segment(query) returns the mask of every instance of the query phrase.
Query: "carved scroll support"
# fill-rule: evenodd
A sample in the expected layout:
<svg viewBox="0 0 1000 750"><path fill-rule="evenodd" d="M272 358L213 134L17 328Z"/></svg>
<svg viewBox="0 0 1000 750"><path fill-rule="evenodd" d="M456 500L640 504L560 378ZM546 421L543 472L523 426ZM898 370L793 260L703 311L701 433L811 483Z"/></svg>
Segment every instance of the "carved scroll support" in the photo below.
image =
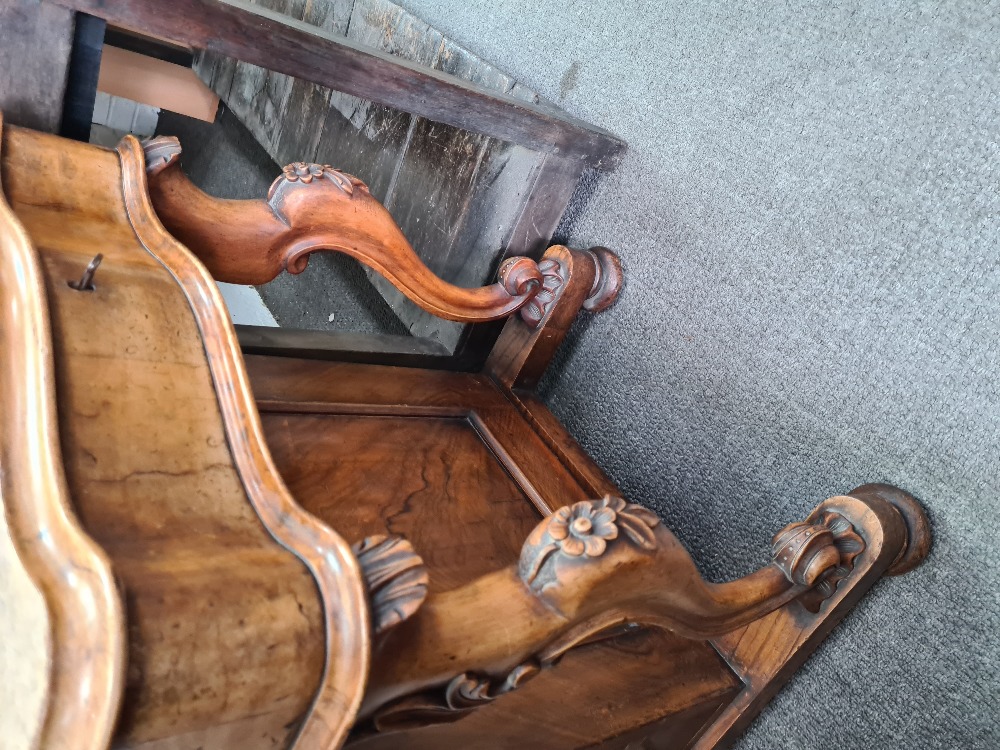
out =
<svg viewBox="0 0 1000 750"><path fill-rule="evenodd" d="M711 640L714 647L746 685L736 698L708 724L691 750L709 750L730 745L856 603L884 575L897 575L919 565L929 554L932 536L927 516L916 499L894 486L874 483L853 489L848 495L830 498L814 511L805 524L779 533L781 554L800 548L804 528L819 527L829 531L843 555L839 565L819 578L818 584L789 605ZM791 567L793 576L808 572L810 552L798 556L800 563ZM859 540L865 547L858 552Z"/></svg>
<svg viewBox="0 0 1000 750"><path fill-rule="evenodd" d="M834 594L839 582L848 576L854 565L854 559L865 549L865 543L846 517L836 512L823 512L816 521L791 524L776 535L773 541L772 552L773 564L778 567L791 583L812 588L800 597L800 601L809 611L818 612L824 601Z"/></svg>
<svg viewBox="0 0 1000 750"><path fill-rule="evenodd" d="M739 580L721 584L706 583L682 546L651 511L613 496L559 508L532 531L523 547L518 565L485 577L465 587L429 598L418 616L387 634L384 652L396 655L390 659L376 655L364 705L359 716L380 732L431 721L449 721L512 690L579 645L630 624L660 627L699 640L733 631L797 601L815 613L849 580L858 557L868 554L868 541L876 531L881 541L877 554L899 556L910 546L902 516L892 503L871 493L861 498L830 498L803 523L790 525L775 537L772 564ZM447 655L460 646L463 656L460 665Z"/></svg>
<svg viewBox="0 0 1000 750"><path fill-rule="evenodd" d="M500 319L522 309L543 292L550 294L558 282L558 271L550 266L543 270L534 260L522 257L507 259L496 284L472 289L457 287L438 278L418 257L386 209L374 198L361 180L326 165L303 163L288 164L271 186L266 200L221 200L210 197L191 183L178 166L181 147L175 137L157 137L144 143L151 200L162 223L202 261L216 280L241 284L265 284L283 272L302 273L312 252L327 251L349 255L379 273L422 309L441 318L462 322L476 322ZM601 284L594 300L608 296Z"/></svg>
<svg viewBox="0 0 1000 750"><path fill-rule="evenodd" d="M513 319L507 323L487 362L486 369L498 382L512 389L530 389L535 386L581 310L600 312L614 303L623 285L621 262L611 250L601 247L584 250L573 250L557 244L549 248L538 265L543 277L542 287L531 301L521 309L520 320ZM501 269L501 277L505 271L508 261Z"/></svg>

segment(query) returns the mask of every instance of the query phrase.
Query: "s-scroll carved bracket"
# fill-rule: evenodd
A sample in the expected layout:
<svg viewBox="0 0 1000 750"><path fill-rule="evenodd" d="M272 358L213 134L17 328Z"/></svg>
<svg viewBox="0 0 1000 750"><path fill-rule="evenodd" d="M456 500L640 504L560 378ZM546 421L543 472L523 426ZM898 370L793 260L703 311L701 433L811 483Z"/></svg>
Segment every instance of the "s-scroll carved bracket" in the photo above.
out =
<svg viewBox="0 0 1000 750"><path fill-rule="evenodd" d="M389 537L380 535L366 538L352 547L361 567L368 591L374 633L378 635L411 617L420 607L427 595L428 573L421 558L416 554L408 541L400 537Z"/></svg>
<svg viewBox="0 0 1000 750"><path fill-rule="evenodd" d="M783 618L794 630L836 614L853 587L871 584L881 573L910 569L926 558L930 548L929 525L920 505L900 490L884 485L867 485L846 496L833 496L815 509L805 522L789 526L774 538L774 562L739 579L720 583L705 581L682 544L650 510L612 496L560 508L539 523L524 542L518 565L499 570L461 588L430 596L418 627L402 627L391 634L394 650L376 652L360 719L381 733L455 719L516 689L576 648L639 627L659 627L695 640L738 634L795 601L817 613L828 596L835 605L813 617ZM779 638L775 641L782 649L789 643Z"/></svg>
<svg viewBox="0 0 1000 750"><path fill-rule="evenodd" d="M360 179L327 165L298 162L287 165L270 187L266 200L223 200L210 197L192 184L179 168L180 144L174 137L158 137L144 142L149 195L162 224L202 261L216 280L240 284L265 284L283 272L303 273L311 253L326 251L349 255L384 277L413 302L433 315L449 320L471 323L501 319L523 308L547 287L550 291L559 280L551 268L548 277L534 260L520 257L507 260L498 283L476 288L461 288L441 280L420 259L391 216Z"/></svg>

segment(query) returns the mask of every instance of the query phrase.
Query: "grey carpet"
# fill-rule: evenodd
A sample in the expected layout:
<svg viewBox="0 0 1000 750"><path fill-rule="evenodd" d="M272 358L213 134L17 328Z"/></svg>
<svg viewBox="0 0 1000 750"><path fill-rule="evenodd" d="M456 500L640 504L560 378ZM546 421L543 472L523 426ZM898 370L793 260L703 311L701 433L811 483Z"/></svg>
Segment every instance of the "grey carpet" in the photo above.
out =
<svg viewBox="0 0 1000 750"><path fill-rule="evenodd" d="M1000 434L1000 390L998 386L1000 179L1000 10L997 3L821 3L641 2L617 5L563 1L403 0L404 7L571 112L623 135L632 148L617 173L601 178L565 233L574 245L607 244L622 254L629 283L617 307L577 327L544 391L550 406L630 497L658 509L712 579L741 575L765 562L770 535L826 497L873 480L893 482L921 497L930 511L936 536L934 552L921 570L880 583L750 729L738 747L750 749L1000 748L1000 587L997 550Z"/></svg>

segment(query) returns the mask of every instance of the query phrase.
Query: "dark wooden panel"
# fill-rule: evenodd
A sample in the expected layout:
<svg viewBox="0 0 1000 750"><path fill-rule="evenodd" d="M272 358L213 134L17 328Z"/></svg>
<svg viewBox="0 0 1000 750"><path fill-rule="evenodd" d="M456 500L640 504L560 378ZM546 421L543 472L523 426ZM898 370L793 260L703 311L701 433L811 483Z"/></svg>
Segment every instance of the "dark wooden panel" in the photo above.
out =
<svg viewBox="0 0 1000 750"><path fill-rule="evenodd" d="M418 117L400 117L400 112L341 94L333 94L334 105L351 118L355 133L341 133L338 150L368 150L369 143L382 145L383 154L399 154L395 162L385 156L370 167L377 182L390 179L385 191L385 203L422 259L437 274L449 282L470 287L489 283L505 252L510 227L521 213L533 176L544 155L507 142ZM515 85L513 79L467 51L396 4L385 0L356 0L349 35L357 41L389 53L443 71L498 92L509 92ZM463 335L464 326L441 320L414 307L380 277L373 275L371 280L415 336L437 339L451 352L455 350ZM319 154L326 162L328 154L321 148ZM552 207L561 215L563 206Z"/></svg>
<svg viewBox="0 0 1000 750"><path fill-rule="evenodd" d="M314 415L265 413L264 430L278 469L298 502L351 541L375 534L397 534L409 540L428 566L431 592L446 591L471 582L481 576L516 563L523 541L541 517L466 420L454 419Z"/></svg>
<svg viewBox="0 0 1000 750"><path fill-rule="evenodd" d="M317 84L303 77L293 77L286 104L286 112L295 113L290 117L282 117L280 135L276 142L273 156L278 163L283 165L296 161L322 161L317 156L317 148L324 129L317 126L317 120L321 120L329 109L331 89ZM335 35L344 36L348 32L354 0L325 0L321 2L307 2L299 15L293 14L305 23L325 30ZM285 0L286 10L274 7L284 14L293 15L292 4L297 0ZM342 166L347 172L352 171L346 166Z"/></svg>
<svg viewBox="0 0 1000 750"><path fill-rule="evenodd" d="M258 356L247 356L246 362L258 407L263 412L422 416L460 416L469 418L484 441L497 456L523 492L537 507L551 509L593 497L589 487L580 483L540 435L490 379L483 375L422 369Z"/></svg>
<svg viewBox="0 0 1000 750"><path fill-rule="evenodd" d="M347 745L358 750L438 750L445 747L467 750L495 750L502 747L523 750L559 750L598 746L617 749L680 750L702 727L708 719L732 699L742 685L709 645L660 631L639 630L572 650L557 664L517 690L502 697L454 723L428 727L403 734L374 736Z"/></svg>
<svg viewBox="0 0 1000 750"><path fill-rule="evenodd" d="M230 92L230 97L243 103L243 110L239 113L244 124L267 151L273 154L274 146L279 140L285 117L287 101L290 95L294 78L264 67L239 62L235 67ZM302 19L305 10L306 0L252 0L250 5L279 13L289 18Z"/></svg>
<svg viewBox="0 0 1000 750"><path fill-rule="evenodd" d="M0 106L6 122L49 132L58 131L61 122L66 79L74 33L73 13L65 9L39 3L35 0L0 0L0 29L3 33L0 48Z"/></svg>
<svg viewBox="0 0 1000 750"><path fill-rule="evenodd" d="M410 114L327 90L327 108L323 113L313 110L312 123L319 122L318 139L308 160L331 164L363 179L374 196L386 204L391 193L397 169L405 149L413 118ZM289 158L295 151L286 141L278 145ZM309 144L303 144L302 152L309 153ZM303 160L303 156L297 156L292 160ZM308 116L308 110L302 116Z"/></svg>
<svg viewBox="0 0 1000 750"><path fill-rule="evenodd" d="M59 4L104 18L111 23L137 29L200 49L206 48L287 74L299 77L438 121L544 151L579 158L595 168L614 169L625 149L624 143L613 135L544 105L534 104L507 94L493 92L454 77L373 50L300 21L290 20L272 11L235 0L176 0L166 14L157 0L54 0Z"/></svg>

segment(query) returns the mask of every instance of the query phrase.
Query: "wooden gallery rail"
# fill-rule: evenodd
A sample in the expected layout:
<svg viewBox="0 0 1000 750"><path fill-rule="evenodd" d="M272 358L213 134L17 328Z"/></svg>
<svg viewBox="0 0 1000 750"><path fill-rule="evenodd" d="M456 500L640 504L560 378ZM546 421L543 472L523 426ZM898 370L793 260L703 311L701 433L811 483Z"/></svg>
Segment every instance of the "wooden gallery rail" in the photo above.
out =
<svg viewBox="0 0 1000 750"><path fill-rule="evenodd" d="M167 6L158 0L44 0L72 10L89 22L97 19L119 28L134 30L171 43L248 63L439 123L498 140L530 154L517 156L516 184L505 187L505 179L496 180L495 194L483 189L480 209L469 208L469 223L482 227L467 238L470 247L454 251L466 258L465 266L492 271L510 257L541 258L585 170L609 171L617 168L627 145L611 133L573 117L551 105L529 101L378 50L270 8L300 13L313 5L282 0L254 3L237 0L172 0ZM244 350L258 353L281 353L380 361L379 352L390 351L392 360L431 364L439 368L475 370L481 368L499 334L499 325L464 326L453 345L446 347L433 338L419 335L412 337L338 337L331 333L275 329L237 328ZM505 227L498 237L484 227L499 223ZM419 248L423 254L445 252L445 248ZM519 195L515 202L506 189Z"/></svg>
<svg viewBox="0 0 1000 750"><path fill-rule="evenodd" d="M579 310L599 311L614 301L622 276L613 252L550 247L541 261L509 259L495 284L470 290L446 284L427 271L384 209L357 178L319 165L291 164L259 201L218 201L197 191L176 167L180 146L174 139L123 140L116 152L0 124L0 490L5 522L0 551L21 598L8 601L40 623L35 632L14 620L0 669L0 685L19 685L17 710L0 713L5 748L81 749L438 748L723 747L738 734L880 576L903 573L925 559L932 537L915 499L890 485L867 485L830 499L774 537L771 564L733 583L709 584L659 517L621 494L532 392ZM242 354L213 278L255 282L301 265L318 251L343 252L376 269L425 310L465 322L508 318L484 368L471 372Z"/></svg>

